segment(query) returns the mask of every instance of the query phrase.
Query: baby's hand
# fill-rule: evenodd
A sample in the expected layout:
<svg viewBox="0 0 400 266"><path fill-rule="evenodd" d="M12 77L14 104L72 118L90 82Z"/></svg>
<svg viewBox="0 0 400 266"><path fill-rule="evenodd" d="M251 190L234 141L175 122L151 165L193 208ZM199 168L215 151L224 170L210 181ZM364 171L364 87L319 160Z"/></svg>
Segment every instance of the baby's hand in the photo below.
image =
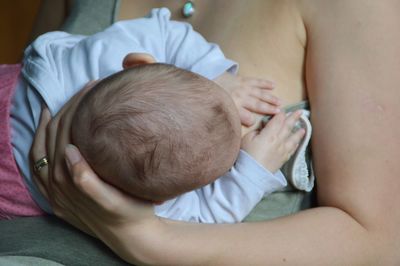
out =
<svg viewBox="0 0 400 266"><path fill-rule="evenodd" d="M245 135L242 140L242 149L248 153L258 162L271 172L273 173L280 169L285 162L289 160L290 156L295 152L299 144L305 133L305 129L300 129L293 133L292 131L302 112L301 111L297 111L287 116L284 112L282 112L276 115L260 130L254 130Z"/></svg>
<svg viewBox="0 0 400 266"><path fill-rule="evenodd" d="M226 73L214 80L219 85L225 89L230 94L238 109L241 121L242 124L246 126L252 126L255 121L254 113L271 115L278 113L281 102L276 96L272 95L271 91L274 87L273 82L264 79L252 78L237 76L227 73Z"/></svg>

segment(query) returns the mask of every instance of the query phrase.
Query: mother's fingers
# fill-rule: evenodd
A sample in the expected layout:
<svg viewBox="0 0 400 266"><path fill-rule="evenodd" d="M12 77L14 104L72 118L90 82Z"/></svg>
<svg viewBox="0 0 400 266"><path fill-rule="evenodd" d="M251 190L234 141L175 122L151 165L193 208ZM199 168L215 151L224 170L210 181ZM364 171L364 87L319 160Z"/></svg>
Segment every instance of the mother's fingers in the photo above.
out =
<svg viewBox="0 0 400 266"><path fill-rule="evenodd" d="M102 181L94 172L87 163L82 157L79 151L76 147L72 145L68 145L65 150L65 155L68 168L72 171L73 177L74 182L77 187L91 199L104 208L104 209L112 211L117 205L112 203L122 195L118 190Z"/></svg>
<svg viewBox="0 0 400 266"><path fill-rule="evenodd" d="M47 155L46 144L46 128L51 119L50 111L46 108L44 108L41 113L41 117L40 120L33 143L31 148L30 155L33 162L35 162Z"/></svg>
<svg viewBox="0 0 400 266"><path fill-rule="evenodd" d="M81 99L97 82L91 81L80 91L73 96L63 107L51 121L47 129L47 139L48 155L50 159L56 160L56 148L63 151L67 143L70 143L69 135L71 122L76 109ZM58 138L58 135L61 127L62 138ZM58 166L60 162L60 158L54 165ZM60 139L64 139L63 143L59 143Z"/></svg>
<svg viewBox="0 0 400 266"><path fill-rule="evenodd" d="M50 111L46 108L44 108L41 113L41 117L30 152L31 163L31 167L33 175L33 179L35 183L38 187L42 194L48 199L48 184L49 170L48 165L43 167L38 171L34 171L34 165L36 162L44 157L47 157L46 142L46 128L51 118Z"/></svg>
<svg viewBox="0 0 400 266"><path fill-rule="evenodd" d="M63 128L68 130L58 130L56 143L58 148L63 151L68 143L71 143L70 136L70 132L72 121L81 99L97 82L90 82L68 102L68 106L60 111L59 126ZM64 154L62 151L62 158Z"/></svg>
<svg viewBox="0 0 400 266"><path fill-rule="evenodd" d="M50 174L49 191L52 198L56 199L58 197L52 196L56 193L61 195L67 193L65 189L66 183L71 182L65 166L64 155L64 151L66 144L71 143L70 134L71 124L76 110L82 98L97 82L89 82L85 87L71 98L51 121L47 129L47 144L49 155L53 163L49 166ZM53 202L53 206L58 203Z"/></svg>

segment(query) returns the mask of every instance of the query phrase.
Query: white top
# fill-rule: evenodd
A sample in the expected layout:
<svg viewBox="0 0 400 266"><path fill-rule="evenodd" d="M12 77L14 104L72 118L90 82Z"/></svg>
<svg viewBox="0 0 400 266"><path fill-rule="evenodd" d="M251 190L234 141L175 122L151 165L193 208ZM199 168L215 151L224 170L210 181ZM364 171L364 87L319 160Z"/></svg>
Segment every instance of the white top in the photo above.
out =
<svg viewBox="0 0 400 266"><path fill-rule="evenodd" d="M29 152L39 120L43 101L48 107L52 115L56 114L67 101L89 81L106 77L122 69L122 61L125 55L131 52L146 53L151 54L157 62L168 63L197 73L212 80L227 71L237 72L237 64L225 58L222 52L216 44L208 43L202 36L195 32L189 24L169 20L171 15L167 8L153 9L149 15L144 18L116 23L104 31L91 36L72 35L64 32L53 32L43 35L36 40L26 49L23 63L22 76L18 82L11 112L12 144L15 158L26 184L34 199L44 211L51 212L51 208L32 181L29 164Z"/></svg>

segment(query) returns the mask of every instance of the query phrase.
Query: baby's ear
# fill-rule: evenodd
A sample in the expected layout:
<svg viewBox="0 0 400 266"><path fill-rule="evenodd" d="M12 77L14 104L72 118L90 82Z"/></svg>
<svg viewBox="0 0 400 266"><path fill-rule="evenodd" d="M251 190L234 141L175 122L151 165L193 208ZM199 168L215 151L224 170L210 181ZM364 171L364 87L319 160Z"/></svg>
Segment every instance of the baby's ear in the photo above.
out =
<svg viewBox="0 0 400 266"><path fill-rule="evenodd" d="M151 64L156 62L154 58L154 57L149 54L143 53L128 53L124 58L122 63L123 69L125 69L133 67L144 64Z"/></svg>

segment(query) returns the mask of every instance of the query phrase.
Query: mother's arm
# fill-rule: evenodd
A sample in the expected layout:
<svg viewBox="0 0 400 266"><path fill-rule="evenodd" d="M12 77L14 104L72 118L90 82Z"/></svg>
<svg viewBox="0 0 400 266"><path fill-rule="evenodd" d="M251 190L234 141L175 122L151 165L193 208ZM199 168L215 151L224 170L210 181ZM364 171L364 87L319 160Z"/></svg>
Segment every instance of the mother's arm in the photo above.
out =
<svg viewBox="0 0 400 266"><path fill-rule="evenodd" d="M130 207L131 212L126 213L133 200L103 184L80 158L71 166L77 186L69 189L81 199L90 202L90 206L84 204L74 211L76 216L94 231L96 235L127 261L149 264L186 265L266 265L294 264L299 265L396 265L400 263L400 236L398 225L400 221L399 195L400 181L397 176L400 172L400 165L397 161L400 156L399 142L400 128L397 104L400 94L398 87L400 83L400 45L400 18L397 13L400 8L398 1L306 1L302 12L308 34L308 47L306 71L308 91L312 109L314 130L313 151L318 179L318 198L320 205L324 206L272 221L231 225L203 225L175 222L155 218L149 212L136 218L132 213L143 213L137 205ZM76 204L76 197L68 197L64 204ZM69 217L65 208L64 216ZM114 219L101 219L109 216Z"/></svg>

